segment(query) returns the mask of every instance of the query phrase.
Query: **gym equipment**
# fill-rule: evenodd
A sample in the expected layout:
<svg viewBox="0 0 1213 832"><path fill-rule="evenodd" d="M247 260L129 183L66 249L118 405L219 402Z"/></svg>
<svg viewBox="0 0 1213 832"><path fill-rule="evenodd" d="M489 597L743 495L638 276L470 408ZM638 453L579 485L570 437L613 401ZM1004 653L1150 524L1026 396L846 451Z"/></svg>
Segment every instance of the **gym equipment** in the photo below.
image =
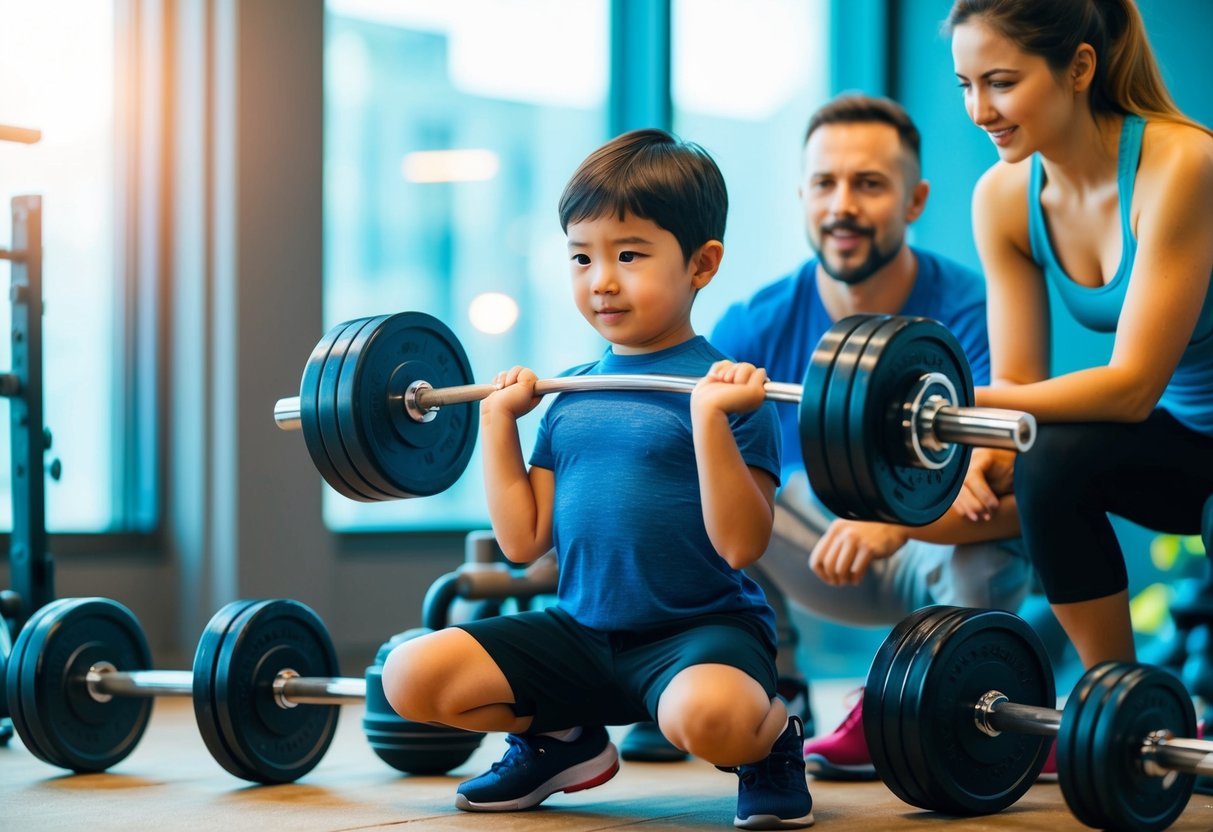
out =
<svg viewBox="0 0 1213 832"><path fill-rule="evenodd" d="M839 516L916 525L930 523L944 513L961 488L971 445L1027 450L1036 436L1033 416L1022 412L973 407L973 382L959 343L942 325L928 319L888 316L855 316L837 322L814 351L803 385L767 382L766 399L798 405L802 442L811 481L818 496ZM274 420L284 430L302 429L312 460L328 484L347 498L367 502L431 495L445 490L464 472L475 442L477 420L468 404L489 396L494 386L470 383L472 373L462 346L446 325L423 313L407 312L339 323L319 341L305 367L298 396L278 400ZM662 375L589 375L540 380L535 387L538 394L598 390L692 392L698 378Z"/></svg>
<svg viewBox="0 0 1213 832"><path fill-rule="evenodd" d="M125 605L101 597L56 600L36 612L18 636L4 677L14 728L32 753L49 764L79 772L99 772L111 767L133 752L150 719L153 696L192 696L197 723L207 748L224 769L242 779L265 784L293 782L311 771L324 755L336 731L338 704L367 700L389 711L374 667L364 679L338 677L336 654L323 623L309 607L291 600L241 600L227 605L211 619L198 645L192 671L150 671L150 651L138 621ZM408 738L393 735L392 727L367 708L372 748L391 764L391 750L408 746ZM458 739L441 738L458 751L476 737L464 755L465 760L484 735L460 735Z"/></svg>
<svg viewBox="0 0 1213 832"><path fill-rule="evenodd" d="M1213 774L1213 743L1193 739L1197 724L1190 695L1174 675L1148 665L1104 662L1085 673L1061 712L1053 707L1054 688L1049 660L1041 642L1021 618L1003 611L932 607L915 612L894 629L875 657L864 692L864 728L877 772L897 797L920 808L961 815L997 813L1018 800L1038 776L1047 755L1049 738L1056 738L1059 783L1069 808L1082 823L1095 828L1121 830L1162 830L1181 814L1193 791L1194 774Z"/></svg>

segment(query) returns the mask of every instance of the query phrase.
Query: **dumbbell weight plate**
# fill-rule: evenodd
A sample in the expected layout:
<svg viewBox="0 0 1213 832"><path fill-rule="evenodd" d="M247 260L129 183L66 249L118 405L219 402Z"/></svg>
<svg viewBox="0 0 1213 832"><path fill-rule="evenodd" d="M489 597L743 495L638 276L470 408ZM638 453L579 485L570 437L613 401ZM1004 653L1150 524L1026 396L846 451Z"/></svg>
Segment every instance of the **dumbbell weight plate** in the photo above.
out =
<svg viewBox="0 0 1213 832"><path fill-rule="evenodd" d="M478 426L477 409L470 403L444 406L427 423L412 420L401 406L407 390L414 381L424 381L434 388L473 384L471 365L457 337L446 325L431 316L411 311L382 317L361 330L350 345L342 370L335 402L342 435L355 466L369 478L386 482L394 491L406 497L435 495L449 489L465 471L474 448Z"/></svg>
<svg viewBox="0 0 1213 832"><path fill-rule="evenodd" d="M1008 730L992 738L978 728L972 707L985 692L996 689L1014 703L1052 709L1057 704L1049 656L1038 636L1023 620L1007 612L992 610L963 610L925 636L906 671L900 714L904 747L911 769L918 771L926 798L923 808L961 815L996 813L1017 801L1035 782L1048 756L1048 738Z"/></svg>
<svg viewBox="0 0 1213 832"><path fill-rule="evenodd" d="M324 366L336 341L347 327L359 321L347 321L339 324L328 331L313 350L305 366L300 385L300 425L305 438L305 443L314 464L325 481L339 494L353 500L367 501L369 489L364 486L361 492L342 477L330 456L320 425L320 381Z"/></svg>
<svg viewBox="0 0 1213 832"><path fill-rule="evenodd" d="M208 623L198 643L193 664L193 688L192 699L197 724L204 743L213 758L228 772L242 779L257 782L254 768L227 741L220 723L215 693L215 678L224 637L241 613L257 602L250 600L238 600L229 603L214 614Z"/></svg>
<svg viewBox="0 0 1213 832"><path fill-rule="evenodd" d="M263 783L291 783L308 773L320 762L336 731L339 705L298 705L287 709L278 705L271 685L280 672L288 669L303 677L336 677L339 673L335 650L323 623L307 606L292 600L255 601L242 609L226 627L212 663L195 661L195 691L209 688L213 713L225 748L238 763L231 768L221 759L224 768L246 770L251 780Z"/></svg>
<svg viewBox="0 0 1213 832"><path fill-rule="evenodd" d="M1058 733L1056 754L1059 773L1063 769L1072 772L1087 771L1092 763L1089 754L1090 746L1085 740L1094 729L1094 721L1103 700L1089 701L1093 694L1102 697L1098 683L1103 676L1113 674L1118 678L1128 669L1124 663L1104 662L1093 667L1085 673L1068 697L1066 707L1071 712L1067 718L1064 710ZM1060 788L1075 817L1091 817L1097 812L1100 798L1089 790L1089 780L1083 776L1071 777Z"/></svg>
<svg viewBox="0 0 1213 832"><path fill-rule="evenodd" d="M1062 718L1063 731L1058 733L1058 771L1064 797L1076 817L1087 826L1117 830L1161 830L1170 826L1184 810L1192 794L1195 776L1179 772L1164 778L1148 775L1142 768L1140 750L1144 738L1153 731L1168 730L1176 737L1190 738L1196 735L1196 717L1190 696L1178 678L1161 669L1143 665L1114 665L1108 662L1089 671L1068 700Z"/></svg>
<svg viewBox="0 0 1213 832"><path fill-rule="evenodd" d="M929 371L948 378L957 393L956 406L973 406L973 382L963 351L953 335L939 323L923 318L892 317L871 334L858 356L848 402L846 432L852 477L868 518L906 525L924 525L937 519L953 503L961 488L971 454L969 446L958 446L945 466L936 470L910 463L906 456L902 407L918 379Z"/></svg>
<svg viewBox="0 0 1213 832"><path fill-rule="evenodd" d="M864 690L863 714L866 737L875 768L881 779L895 795L911 805L922 806L926 801L926 794L919 782L919 773L914 771L905 754L900 709L901 700L904 695L905 673L912 657L925 636L960 612L959 607L933 606L918 610L899 623L885 640L873 661Z"/></svg>
<svg viewBox="0 0 1213 832"><path fill-rule="evenodd" d="M23 696L25 674L20 670L27 647L41 619L53 609L63 605L67 599L59 599L50 602L33 613L27 621L14 642L6 669L4 682L5 696L13 726L23 743L31 754L49 764L54 765L38 745L37 740L24 717Z"/></svg>
<svg viewBox="0 0 1213 832"><path fill-rule="evenodd" d="M12 661L5 678L10 702L20 702L13 715L14 724L29 749L48 763L77 772L102 772L127 757L138 743L150 719L152 701L145 698L114 697L103 703L93 698L82 681L90 667L106 661L120 671L148 670L151 666L150 649L137 619L129 609L115 601L99 598L75 598L52 602L27 623L18 639L21 659Z"/></svg>

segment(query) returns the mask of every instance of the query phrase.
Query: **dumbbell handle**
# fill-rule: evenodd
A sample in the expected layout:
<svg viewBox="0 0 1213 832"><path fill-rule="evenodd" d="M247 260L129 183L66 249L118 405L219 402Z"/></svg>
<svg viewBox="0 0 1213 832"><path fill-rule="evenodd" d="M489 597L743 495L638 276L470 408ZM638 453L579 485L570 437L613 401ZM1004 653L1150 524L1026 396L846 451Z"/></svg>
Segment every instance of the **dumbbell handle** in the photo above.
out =
<svg viewBox="0 0 1213 832"><path fill-rule="evenodd" d="M979 729L991 736L995 736L1004 731L1051 737L1056 737L1060 730L1062 710L1013 703L997 691L989 691L979 700L975 708L975 718ZM1143 738L1140 754L1143 770L1147 775L1164 777L1172 772L1182 772L1203 775L1213 775L1213 742L1186 738L1175 738L1165 731L1157 731Z"/></svg>
<svg viewBox="0 0 1213 832"><path fill-rule="evenodd" d="M925 423L939 442L1027 451L1035 439L1036 424L1033 415L1021 411L931 404L933 409ZM603 374L538 380L535 385L536 395L566 392L605 390L640 390L656 392L691 392L700 380L696 377L652 374L616 375ZM426 421L442 406L482 400L498 389L492 384L478 384L435 388L418 381L393 404L402 407L415 421ZM284 430L299 430L301 426L301 405L299 397L278 399L273 413L278 427ZM771 401L800 404L805 389L799 384L768 381L765 386L765 398Z"/></svg>
<svg viewBox="0 0 1213 832"><path fill-rule="evenodd" d="M126 697L193 696L194 673L188 671L151 670L143 671L118 671L103 662L90 668L84 679L93 698L103 702L114 696ZM366 696L366 679L343 677L301 677L288 669L278 673L272 685L275 698L280 707L289 708L299 704L336 704L364 701Z"/></svg>

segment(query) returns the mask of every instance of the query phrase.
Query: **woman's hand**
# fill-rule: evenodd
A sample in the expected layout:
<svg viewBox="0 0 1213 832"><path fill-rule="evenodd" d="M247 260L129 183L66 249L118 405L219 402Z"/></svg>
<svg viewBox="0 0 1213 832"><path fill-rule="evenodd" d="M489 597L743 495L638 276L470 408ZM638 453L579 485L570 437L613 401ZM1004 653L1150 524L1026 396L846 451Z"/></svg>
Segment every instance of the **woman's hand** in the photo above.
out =
<svg viewBox="0 0 1213 832"><path fill-rule="evenodd" d="M1016 452L987 448L974 448L962 488L953 505L952 509L973 522L990 520L993 511L998 509L1001 497L1013 492L1013 475Z"/></svg>

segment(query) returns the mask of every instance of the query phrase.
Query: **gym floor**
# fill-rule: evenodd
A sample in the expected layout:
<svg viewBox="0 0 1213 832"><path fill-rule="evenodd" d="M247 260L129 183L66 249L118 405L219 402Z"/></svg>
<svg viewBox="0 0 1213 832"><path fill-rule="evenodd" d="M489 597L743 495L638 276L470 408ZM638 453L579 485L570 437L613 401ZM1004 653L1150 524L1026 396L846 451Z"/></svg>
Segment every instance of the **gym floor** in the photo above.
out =
<svg viewBox="0 0 1213 832"><path fill-rule="evenodd" d="M136 751L107 774L69 775L32 757L15 737L0 753L0 825L7 830L128 829L213 830L263 832L267 829L316 830L493 830L613 830L633 828L665 832L732 829L737 780L700 761L671 764L625 763L618 777L592 791L554 796L538 811L490 816L454 810L452 798L456 782L489 766L506 748L501 735L491 735L466 764L447 777L403 777L377 758L361 734L361 706L345 706L333 745L317 768L296 784L271 787L251 786L226 774L209 756L195 726L190 702L179 698L157 701L151 723ZM1056 783L1038 783L1015 806L995 816L958 820L924 812L899 801L880 783L845 784L810 781L818 828L846 832L947 827L950 832L1003 829L1065 831L1086 829L1069 814ZM812 696L819 725L832 727L842 718L845 694L854 682L815 682ZM1195 795L1173 830L1213 829L1213 798Z"/></svg>

